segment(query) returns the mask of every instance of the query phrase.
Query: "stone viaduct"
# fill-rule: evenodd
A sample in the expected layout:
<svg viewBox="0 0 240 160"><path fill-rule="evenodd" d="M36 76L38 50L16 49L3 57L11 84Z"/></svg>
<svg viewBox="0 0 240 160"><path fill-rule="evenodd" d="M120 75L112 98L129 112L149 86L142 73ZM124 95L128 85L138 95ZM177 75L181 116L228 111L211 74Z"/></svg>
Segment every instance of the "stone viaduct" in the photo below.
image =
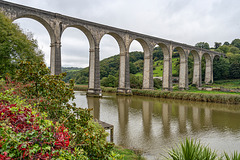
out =
<svg viewBox="0 0 240 160"><path fill-rule="evenodd" d="M50 62L51 74L61 74L61 36L66 28L70 27L74 27L82 31L86 36L89 42L90 49L89 50L89 76L88 95L101 95L100 80L99 49L99 45L102 37L106 34L111 35L118 43L120 50L119 84L117 91L120 94L126 94L131 93L129 71L129 48L133 40L138 41L142 46L144 53L143 89L153 89L153 50L156 45L160 46L164 54L163 75L163 90L172 90L172 55L174 50L177 50L180 55L179 89L188 89L188 57L191 52L194 58L194 66L193 83L200 87L202 83L201 70L201 61L204 56L206 61L205 83L209 83L213 82L213 60L215 56L222 56L224 54L208 50L197 48L189 45L176 42L155 37L134 32L113 27L88 21L67 16L42 10L21 5L0 0L0 10L8 17L14 21L15 20L21 18L31 18L41 23L47 30L50 36L51 43L50 48L51 46Z"/></svg>

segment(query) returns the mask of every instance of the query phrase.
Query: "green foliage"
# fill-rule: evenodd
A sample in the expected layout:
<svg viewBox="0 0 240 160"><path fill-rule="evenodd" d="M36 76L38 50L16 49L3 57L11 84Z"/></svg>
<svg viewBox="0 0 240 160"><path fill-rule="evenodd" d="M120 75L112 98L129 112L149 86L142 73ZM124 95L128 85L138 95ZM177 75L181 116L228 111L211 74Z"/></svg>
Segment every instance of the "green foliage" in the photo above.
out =
<svg viewBox="0 0 240 160"><path fill-rule="evenodd" d="M148 90L132 89L133 96L134 95L145 96L162 98L166 98L184 100L196 101L207 102L223 103L230 104L240 104L240 95L238 94L231 94L223 92L204 91L198 91L200 90L194 91L177 91L171 92L156 90Z"/></svg>
<svg viewBox="0 0 240 160"><path fill-rule="evenodd" d="M224 45L220 46L217 50L218 52L222 52L226 54L227 53L230 51L230 47L226 45Z"/></svg>
<svg viewBox="0 0 240 160"><path fill-rule="evenodd" d="M226 43L225 41L223 45L230 45L230 43L226 41Z"/></svg>
<svg viewBox="0 0 240 160"><path fill-rule="evenodd" d="M12 89L0 93L0 121L1 125L0 130L0 158L3 159L2 153L5 153L5 158L10 157L16 159L54 159L58 158L69 159L69 160L81 158L82 159L87 159L82 150L75 148L75 149L69 144L70 136L67 128L60 124L47 119L47 115L44 113L40 113L30 105L28 105L27 101L19 97Z"/></svg>
<svg viewBox="0 0 240 160"><path fill-rule="evenodd" d="M37 41L32 38L32 34L27 36L24 34L22 32L18 26L14 24L1 13L0 14L0 58L1 56L0 63L0 76L5 77L7 72L10 76L14 76L18 65L18 62L22 60L34 61L38 63L43 61L43 55L39 49L38 51Z"/></svg>
<svg viewBox="0 0 240 160"><path fill-rule="evenodd" d="M155 89L159 89L162 88L162 81L159 79L155 78L153 79L154 81L154 87Z"/></svg>
<svg viewBox="0 0 240 160"><path fill-rule="evenodd" d="M130 86L131 88L142 89L143 77L141 76L136 76L132 74L130 76Z"/></svg>
<svg viewBox="0 0 240 160"><path fill-rule="evenodd" d="M180 143L176 148L172 148L168 153L169 156L164 156L165 159L172 160L225 160L240 160L240 154L237 152L235 151L230 157L225 151L224 156L219 156L216 151L213 151L208 147L200 143L200 141L198 141L191 139L186 138L186 140L185 141Z"/></svg>
<svg viewBox="0 0 240 160"><path fill-rule="evenodd" d="M155 47L153 53L153 59L154 61L163 60L164 57L163 54L161 47Z"/></svg>
<svg viewBox="0 0 240 160"><path fill-rule="evenodd" d="M131 160L144 160L144 159L142 156L141 158L142 152L137 150L124 149L124 148L120 146L116 146L113 148L114 154L116 158L115 159ZM117 155L119 157L116 157Z"/></svg>
<svg viewBox="0 0 240 160"><path fill-rule="evenodd" d="M110 156L113 145L114 144L106 142L107 134L103 128L93 121L89 110L79 108L74 105L69 104L69 100L74 98L73 85L73 81L70 81L70 84L68 86L61 80L64 74L56 75L48 75L49 71L44 64L40 63L23 62L19 65L19 69L16 76L17 84L15 84L10 81L6 83L7 85L1 87L0 89L5 89L9 87L14 88L14 91L21 97L28 98L28 103L35 107L41 113L45 112L48 116L49 119L60 124L64 124L64 126L68 128L69 132L73 137L70 144L74 148L78 148L84 151L84 155L91 159L106 159Z"/></svg>
<svg viewBox="0 0 240 160"><path fill-rule="evenodd" d="M221 46L222 43L220 42L215 42L214 46L216 50L217 49Z"/></svg>
<svg viewBox="0 0 240 160"><path fill-rule="evenodd" d="M227 153L224 153L225 159L228 160L240 160L240 153L239 153L235 151L230 157Z"/></svg>
<svg viewBox="0 0 240 160"><path fill-rule="evenodd" d="M117 87L118 85L118 79L115 77L111 75L107 76L109 77L104 77L101 81L101 85L105 87Z"/></svg>
<svg viewBox="0 0 240 160"><path fill-rule="evenodd" d="M210 49L209 44L206 42L200 42L196 44L195 47L206 49Z"/></svg>
<svg viewBox="0 0 240 160"><path fill-rule="evenodd" d="M240 39L234 39L231 44L232 45L240 49Z"/></svg>
<svg viewBox="0 0 240 160"><path fill-rule="evenodd" d="M168 152L168 153L171 158L164 157L167 159L180 160L213 160L217 159L217 155L215 151L213 151L208 147L205 146L201 144L195 140L190 139L190 140L186 138L185 142L181 142L181 144L174 149L173 147L171 151Z"/></svg>
<svg viewBox="0 0 240 160"><path fill-rule="evenodd" d="M228 67L230 67L229 60L225 58L221 57L219 58L215 58L215 60L213 62L213 70L214 70L213 74L214 80L227 79L228 75L229 77L229 72L230 68Z"/></svg>
<svg viewBox="0 0 240 160"><path fill-rule="evenodd" d="M188 58L188 72L189 82L191 85L193 78L193 72L194 66L193 68L194 64L194 61L193 56L191 53Z"/></svg>
<svg viewBox="0 0 240 160"><path fill-rule="evenodd" d="M239 54L240 53L240 49L234 46L233 45L230 49L230 52L234 54Z"/></svg>

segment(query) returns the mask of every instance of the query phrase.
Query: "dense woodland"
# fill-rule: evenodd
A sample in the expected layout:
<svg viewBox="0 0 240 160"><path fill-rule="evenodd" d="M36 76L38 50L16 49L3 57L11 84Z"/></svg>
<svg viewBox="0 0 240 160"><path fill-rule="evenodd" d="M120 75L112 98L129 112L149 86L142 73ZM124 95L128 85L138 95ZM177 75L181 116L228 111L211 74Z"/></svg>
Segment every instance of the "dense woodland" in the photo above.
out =
<svg viewBox="0 0 240 160"><path fill-rule="evenodd" d="M204 42L200 42L195 45L197 47L224 53L226 54L226 57L216 57L213 64L214 70L214 80L235 79L240 79L240 39L235 39L231 42L224 42L223 44L219 42L215 42L214 47L210 48L208 43ZM118 77L120 58L119 60L119 55L116 55L105 59L100 62L100 71L101 85L108 87L118 87ZM142 88L142 77L144 61L144 56L143 52L134 51L130 53L129 60L131 88ZM63 81L67 82L71 79L74 79L76 84L88 84L88 73L89 68L88 67L78 71L67 71L67 75ZM153 69L154 77L162 77L163 67L163 53L160 47L155 47L153 54ZM173 54L173 64L172 62L173 69L172 74L173 72L173 77L178 77L179 73L179 67L180 63L179 58L180 60L179 54L176 49ZM189 74L189 83L191 84L192 79L193 75L193 57L191 53L188 60ZM161 88L161 81L157 79L154 79L154 88ZM202 75L203 81L205 76L205 60L203 57L202 64Z"/></svg>

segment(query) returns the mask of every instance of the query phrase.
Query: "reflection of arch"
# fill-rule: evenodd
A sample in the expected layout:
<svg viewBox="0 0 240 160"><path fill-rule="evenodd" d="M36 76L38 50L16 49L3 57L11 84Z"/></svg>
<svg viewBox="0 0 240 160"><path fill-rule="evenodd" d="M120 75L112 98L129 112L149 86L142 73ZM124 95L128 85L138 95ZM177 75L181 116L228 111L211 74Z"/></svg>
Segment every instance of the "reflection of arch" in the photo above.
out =
<svg viewBox="0 0 240 160"><path fill-rule="evenodd" d="M22 15L13 19L13 21L18 19L25 18L29 18L35 20L43 25L46 30L48 31L51 41L51 43L55 42L56 37L55 36L54 32L52 28L49 24L48 22L47 22L42 18L35 15L31 15L25 14L27 15Z"/></svg>
<svg viewBox="0 0 240 160"><path fill-rule="evenodd" d="M188 88L187 84L188 85L187 81L188 83L187 72L188 74L187 69L188 69L187 65L188 65L186 57L187 57L185 51L180 47L176 47L174 48L178 51L180 58L180 62L179 77L179 89L183 89Z"/></svg>
<svg viewBox="0 0 240 160"><path fill-rule="evenodd" d="M196 50L192 50L191 52L190 50L190 54L194 55L193 56L194 61L193 70L193 77L192 84L194 84L198 86L200 86L200 72L201 74L200 68L201 70L200 65L201 67L200 63L200 59L199 54Z"/></svg>
<svg viewBox="0 0 240 160"><path fill-rule="evenodd" d="M170 74L171 76L171 70L172 66L170 65L172 65L171 61L170 52L167 46L168 45L166 45L162 43L158 43L158 46L162 49L164 58L163 69L163 75L162 79L163 79L162 85L164 90L169 90L171 87L172 82L171 79Z"/></svg>
<svg viewBox="0 0 240 160"><path fill-rule="evenodd" d="M210 57L209 53L204 53L202 56L202 60L204 56L206 65L205 70L205 82L206 84L214 82L213 81L213 65L212 61L213 63L211 56Z"/></svg>
<svg viewBox="0 0 240 160"><path fill-rule="evenodd" d="M71 27L76 28L82 31L86 36L89 42L90 50L92 49L93 51L95 48L95 41L92 34L91 33L88 29L82 26L78 25L70 25L66 27L62 32L63 33L67 28Z"/></svg>

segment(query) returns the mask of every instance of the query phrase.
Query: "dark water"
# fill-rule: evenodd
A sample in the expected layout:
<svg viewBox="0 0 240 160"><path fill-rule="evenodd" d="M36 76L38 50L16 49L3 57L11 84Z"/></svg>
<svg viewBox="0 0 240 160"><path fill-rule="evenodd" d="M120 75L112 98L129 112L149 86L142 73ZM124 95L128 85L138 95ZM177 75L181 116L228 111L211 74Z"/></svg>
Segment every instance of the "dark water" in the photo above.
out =
<svg viewBox="0 0 240 160"><path fill-rule="evenodd" d="M231 153L235 151L240 152L240 105L232 105L209 103L205 103L154 98L135 96L128 97L124 96L117 96L114 94L104 93L102 98L94 98L86 97L86 92L75 92L76 97L75 102L79 107L86 108L94 108L93 113L94 117L108 123L114 125L114 143L125 147L137 149L143 151L143 155L148 159L162 159L161 154L166 155L166 151L187 137L196 138L216 151L220 154L224 152Z"/></svg>

